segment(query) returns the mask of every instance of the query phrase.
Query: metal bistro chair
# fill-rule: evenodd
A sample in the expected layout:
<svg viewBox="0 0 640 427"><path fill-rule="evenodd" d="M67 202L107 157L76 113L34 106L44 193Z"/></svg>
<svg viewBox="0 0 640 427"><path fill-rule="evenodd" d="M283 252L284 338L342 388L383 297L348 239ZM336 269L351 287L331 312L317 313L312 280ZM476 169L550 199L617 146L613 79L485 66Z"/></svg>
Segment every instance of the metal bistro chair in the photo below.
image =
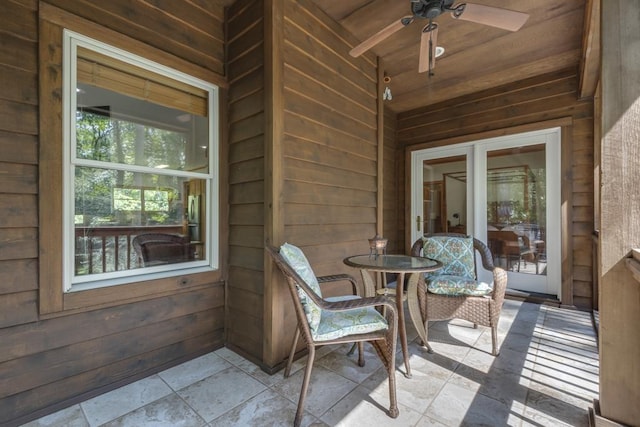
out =
<svg viewBox="0 0 640 427"><path fill-rule="evenodd" d="M427 341L428 321L447 320L455 318L473 322L474 328L478 325L490 327L492 336L492 355L497 356L499 352L497 340L497 327L507 285L507 274L505 270L494 266L491 253L484 243L472 237L459 234L443 233L430 235L419 239L412 245L411 256L422 256L441 261L444 267L434 274L430 274L425 277L426 286L418 286L413 282L413 300L409 302L411 306L418 304L424 327L424 343L431 352L431 349ZM493 273L493 285L478 281L475 258L476 251L481 256L482 266Z"/></svg>
<svg viewBox="0 0 640 427"><path fill-rule="evenodd" d="M280 249L270 246L265 248L284 275L293 301L297 319L297 326L284 374L285 378L289 376L299 337L302 335L308 351L308 358L294 422L294 426L299 426L304 412L304 406L317 346L346 343L357 343L358 351L358 365L364 367L363 342L370 341L388 372L390 401L389 416L395 419L399 414L396 397L395 363L397 328L397 314L394 302L383 296L374 296L374 289L366 289L364 298L354 295L357 291L356 283L352 276L344 274L330 276L316 277L303 252L295 246L285 243ZM320 289L320 284L334 281L349 281L352 285L354 294L329 298L323 298ZM384 317L376 308L384 308Z"/></svg>

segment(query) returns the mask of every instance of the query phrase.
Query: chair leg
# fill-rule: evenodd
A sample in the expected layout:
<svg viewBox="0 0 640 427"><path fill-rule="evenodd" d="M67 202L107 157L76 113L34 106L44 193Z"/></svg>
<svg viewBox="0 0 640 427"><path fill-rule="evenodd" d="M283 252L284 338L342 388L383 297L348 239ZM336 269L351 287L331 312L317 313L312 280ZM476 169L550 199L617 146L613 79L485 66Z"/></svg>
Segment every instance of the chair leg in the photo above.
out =
<svg viewBox="0 0 640 427"><path fill-rule="evenodd" d="M395 355L392 355L389 362L388 371L389 391L390 401L389 416L392 418L397 418L399 414L399 410L397 405L396 388L395 365Z"/></svg>
<svg viewBox="0 0 640 427"><path fill-rule="evenodd" d="M387 414L392 418L397 418L399 414L399 411L397 403L396 388L396 369L395 362L396 352L394 351L395 343L391 345L393 348L388 348L389 341L387 341L390 337L385 340L371 341L372 344L384 366L387 371L389 388L389 392L390 406Z"/></svg>
<svg viewBox="0 0 640 427"><path fill-rule="evenodd" d="M363 348L364 346L362 341L361 341L357 343L358 351L358 366L362 367L365 365L364 354Z"/></svg>
<svg viewBox="0 0 640 427"><path fill-rule="evenodd" d="M284 373L285 378L289 377L292 364L295 353L295 351L300 334L300 332L299 328L296 328L290 353Z"/></svg>
<svg viewBox="0 0 640 427"><path fill-rule="evenodd" d="M306 364L304 378L300 394L296 415L294 421L294 427L299 427L304 413L304 405L309 384L314 360L315 356L315 347L311 345L309 349L307 365Z"/></svg>
<svg viewBox="0 0 640 427"><path fill-rule="evenodd" d="M497 326L492 326L491 328L492 342L492 355L494 356L498 356L499 354L497 347Z"/></svg>
<svg viewBox="0 0 640 427"><path fill-rule="evenodd" d="M433 351L429 343L428 342L428 335L429 329L428 321L425 321L425 341L421 344L427 348L427 352L431 354Z"/></svg>
<svg viewBox="0 0 640 427"><path fill-rule="evenodd" d="M357 347L357 343L353 343L350 349L347 353L347 356L352 356L355 351Z"/></svg>

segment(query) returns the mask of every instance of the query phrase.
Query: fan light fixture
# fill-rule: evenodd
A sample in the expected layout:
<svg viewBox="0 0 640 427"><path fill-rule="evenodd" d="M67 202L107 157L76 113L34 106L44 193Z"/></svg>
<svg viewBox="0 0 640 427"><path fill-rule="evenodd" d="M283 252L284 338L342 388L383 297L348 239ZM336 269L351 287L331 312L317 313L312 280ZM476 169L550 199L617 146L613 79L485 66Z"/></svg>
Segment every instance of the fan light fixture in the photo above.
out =
<svg viewBox="0 0 640 427"><path fill-rule="evenodd" d="M529 14L502 8L469 3L454 4L454 0L410 0L411 14L396 20L356 46L350 52L350 56L357 57L403 28L418 20L427 20L428 22L423 28L421 35L419 59L419 72L428 71L432 76L436 58L444 53L444 49L437 46L438 24L433 20L446 12L451 13L454 19L464 21L469 21L510 31L518 31L528 19Z"/></svg>

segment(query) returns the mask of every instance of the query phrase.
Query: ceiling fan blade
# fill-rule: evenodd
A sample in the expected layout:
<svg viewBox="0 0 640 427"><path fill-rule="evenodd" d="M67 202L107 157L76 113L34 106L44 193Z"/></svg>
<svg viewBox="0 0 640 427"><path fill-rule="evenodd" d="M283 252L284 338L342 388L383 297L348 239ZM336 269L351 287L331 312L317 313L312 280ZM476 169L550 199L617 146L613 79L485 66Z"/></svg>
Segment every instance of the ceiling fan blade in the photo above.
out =
<svg viewBox="0 0 640 427"><path fill-rule="evenodd" d="M491 26L511 31L516 31L520 29L528 19L529 14L505 9L482 5L467 3L454 7L452 14L454 18Z"/></svg>
<svg viewBox="0 0 640 427"><path fill-rule="evenodd" d="M422 73L426 71L432 71L435 66L436 52L438 28L438 25L434 23L430 23L425 26L422 31L419 58L419 73Z"/></svg>
<svg viewBox="0 0 640 427"><path fill-rule="evenodd" d="M413 22L413 16L406 16L389 25L356 46L349 52L352 57L357 57L377 44L381 42L396 32Z"/></svg>

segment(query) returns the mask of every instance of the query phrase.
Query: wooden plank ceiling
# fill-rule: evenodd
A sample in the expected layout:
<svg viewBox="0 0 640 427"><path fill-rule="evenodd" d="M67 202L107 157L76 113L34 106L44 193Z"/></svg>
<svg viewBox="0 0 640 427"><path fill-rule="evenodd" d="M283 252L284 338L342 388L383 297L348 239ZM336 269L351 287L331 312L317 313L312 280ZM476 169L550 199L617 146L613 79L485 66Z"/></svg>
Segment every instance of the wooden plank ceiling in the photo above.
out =
<svg viewBox="0 0 640 427"><path fill-rule="evenodd" d="M439 26L437 45L445 48L445 54L437 59L433 77L425 73L418 73L419 48L421 31L428 21L420 19L405 27L371 49L377 55L382 58L385 74L391 78L390 87L393 99L386 104L395 112L402 112L535 76L565 69L574 69L578 72L584 52L583 33L585 26L585 5L592 2L587 0L477 0L473 3L504 8L527 13L531 16L519 31L513 32L452 18L449 13L442 14L435 19ZM327 14L342 25L359 40L363 41L381 29L404 16L412 14L410 0L312 0Z"/></svg>

